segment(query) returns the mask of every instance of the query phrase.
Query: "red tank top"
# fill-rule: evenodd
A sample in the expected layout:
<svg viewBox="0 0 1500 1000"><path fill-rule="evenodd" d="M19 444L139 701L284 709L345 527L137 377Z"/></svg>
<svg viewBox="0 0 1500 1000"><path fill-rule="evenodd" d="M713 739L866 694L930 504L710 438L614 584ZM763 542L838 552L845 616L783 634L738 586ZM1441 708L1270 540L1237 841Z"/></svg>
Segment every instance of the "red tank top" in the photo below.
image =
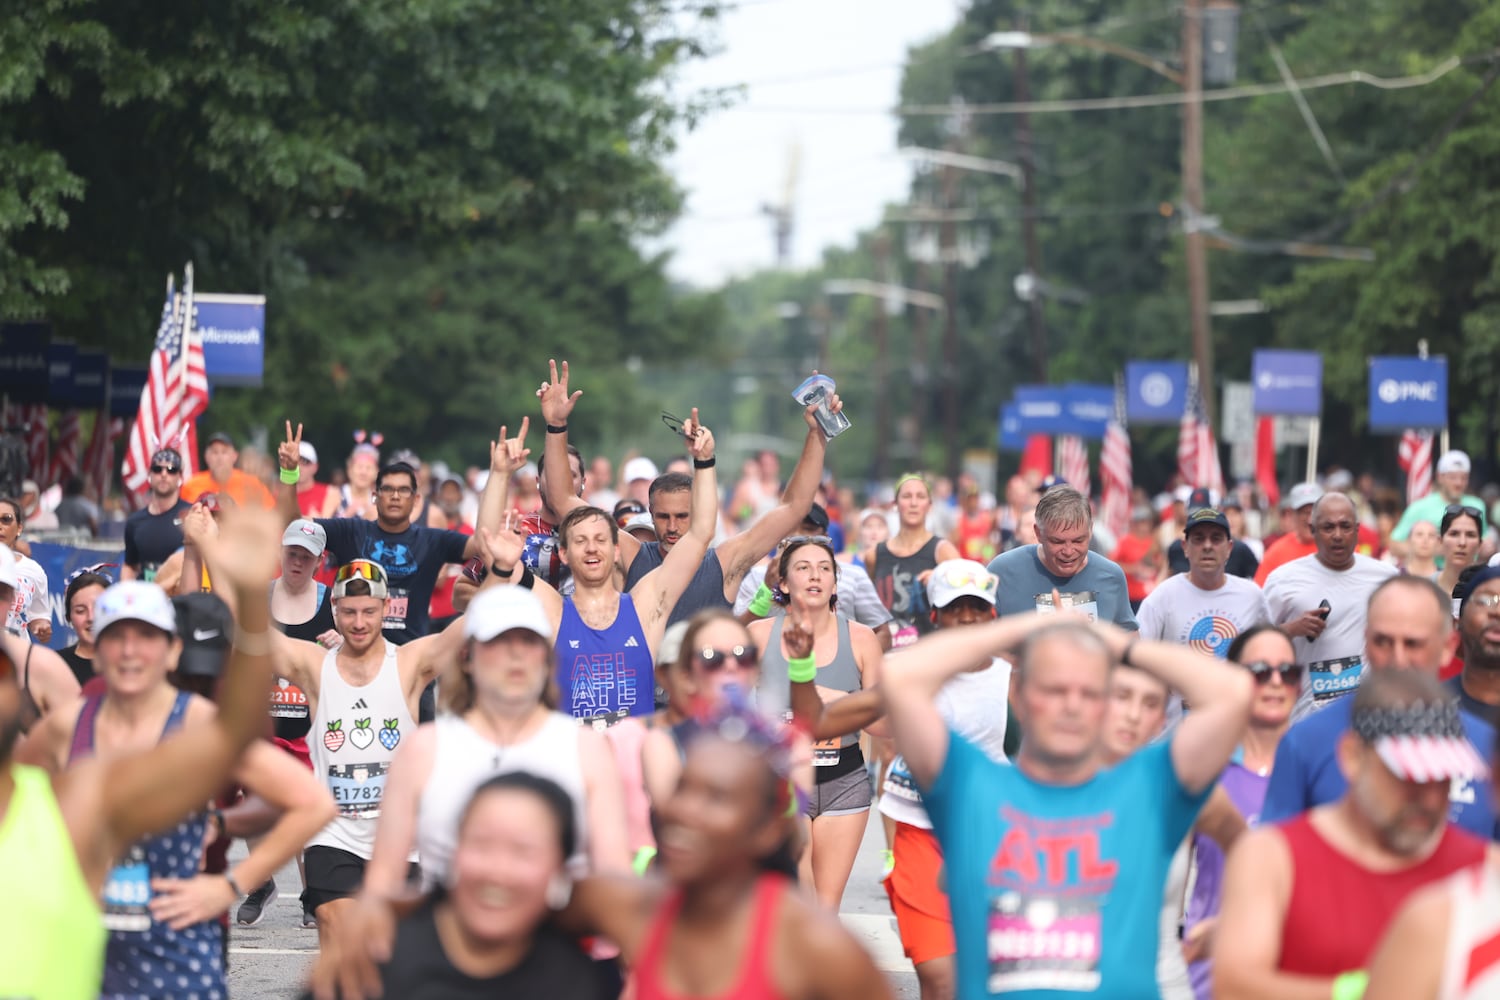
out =
<svg viewBox="0 0 1500 1000"><path fill-rule="evenodd" d="M761 876L756 885L750 936L736 982L712 1000L782 1000L771 977L771 951L778 902L789 884L784 876L768 873ZM663 903L649 930L635 970L635 1000L689 1000L685 995L674 993L667 988L661 974L667 935L677 919L682 903L681 891L673 891Z"/></svg>
<svg viewBox="0 0 1500 1000"><path fill-rule="evenodd" d="M1387 925L1407 896L1416 890L1484 858L1487 845L1479 839L1449 823L1434 853L1420 863L1399 871L1379 872L1367 869L1341 854L1318 833L1305 813L1278 826L1291 852L1294 882L1282 934L1279 972L1326 977L1365 967Z"/></svg>

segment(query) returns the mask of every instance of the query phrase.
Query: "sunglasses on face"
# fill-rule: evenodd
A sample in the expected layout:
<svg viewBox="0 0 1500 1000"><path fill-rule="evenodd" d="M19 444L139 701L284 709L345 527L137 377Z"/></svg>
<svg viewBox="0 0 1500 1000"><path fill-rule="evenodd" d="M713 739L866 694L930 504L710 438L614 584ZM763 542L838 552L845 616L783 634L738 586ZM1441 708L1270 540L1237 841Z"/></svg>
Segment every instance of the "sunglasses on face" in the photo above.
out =
<svg viewBox="0 0 1500 1000"><path fill-rule="evenodd" d="M152 465L149 470L153 474L169 474L174 475L181 471L176 467L165 465Z"/></svg>
<svg viewBox="0 0 1500 1000"><path fill-rule="evenodd" d="M1299 684L1303 673L1303 667L1295 663L1291 663L1275 666L1261 661L1244 665L1251 674L1258 685L1268 684L1273 674L1279 673L1283 684L1290 686L1295 686Z"/></svg>
<svg viewBox="0 0 1500 1000"><path fill-rule="evenodd" d="M18 519L14 514L8 513L0 514L0 525L10 526L18 523Z"/></svg>
<svg viewBox="0 0 1500 1000"><path fill-rule="evenodd" d="M377 564L367 560L355 560L341 566L336 574L335 583L341 583L353 579L362 579L375 583L384 583L384 570Z"/></svg>
<svg viewBox="0 0 1500 1000"><path fill-rule="evenodd" d="M697 663L706 671L712 673L725 668L731 659L735 661L740 669L748 670L758 665L758 654L754 646L737 645L728 650L722 650L706 647L695 652L694 657Z"/></svg>

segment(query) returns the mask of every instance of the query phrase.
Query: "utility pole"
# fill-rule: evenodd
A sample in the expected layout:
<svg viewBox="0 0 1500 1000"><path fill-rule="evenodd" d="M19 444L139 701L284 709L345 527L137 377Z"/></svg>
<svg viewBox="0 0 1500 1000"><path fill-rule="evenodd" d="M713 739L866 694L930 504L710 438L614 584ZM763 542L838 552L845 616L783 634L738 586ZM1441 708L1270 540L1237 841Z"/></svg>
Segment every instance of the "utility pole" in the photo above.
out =
<svg viewBox="0 0 1500 1000"><path fill-rule="evenodd" d="M874 375L876 432L873 474L876 481L884 481L887 474L890 432L888 321L886 300L882 298L875 302L874 333L876 356ZM872 248L876 274L881 281L887 280L889 268L890 236L882 227L873 235Z"/></svg>
<svg viewBox="0 0 1500 1000"><path fill-rule="evenodd" d="M911 322L913 358L912 374L913 382L913 423L916 430L915 438L912 442L916 454L920 456L919 442L922 429L931 416L931 372L927 322L927 309L913 305L908 310ZM928 291L927 264L923 261L916 261L914 288L924 292Z"/></svg>
<svg viewBox="0 0 1500 1000"><path fill-rule="evenodd" d="M1033 144L1028 112L1023 111L1016 115L1016 135L1021 179L1023 244L1027 271L1037 280L1041 280L1041 256L1036 229L1038 206L1035 180ZM1041 295L1035 293L1027 304L1036 382L1045 385L1048 380L1048 352L1043 300ZM1031 100L1029 85L1026 48L1017 48L1014 53L1014 100L1023 105Z"/></svg>
<svg viewBox="0 0 1500 1000"><path fill-rule="evenodd" d="M961 471L961 458L958 403L959 381L958 377L957 286L958 257L957 224L953 216L956 205L957 171L950 165L943 165L941 182L943 213L940 242L941 250L940 256L944 270L944 324L941 377L945 450L945 474L955 479Z"/></svg>
<svg viewBox="0 0 1500 1000"><path fill-rule="evenodd" d="M1189 298L1192 350L1199 374L1202 399L1210 425L1215 426L1215 399L1214 357L1210 313L1209 284L1205 237L1202 231L1204 213L1203 162L1203 77L1202 26L1203 0L1185 0L1182 47L1186 100L1183 106L1182 149L1182 174L1186 263Z"/></svg>

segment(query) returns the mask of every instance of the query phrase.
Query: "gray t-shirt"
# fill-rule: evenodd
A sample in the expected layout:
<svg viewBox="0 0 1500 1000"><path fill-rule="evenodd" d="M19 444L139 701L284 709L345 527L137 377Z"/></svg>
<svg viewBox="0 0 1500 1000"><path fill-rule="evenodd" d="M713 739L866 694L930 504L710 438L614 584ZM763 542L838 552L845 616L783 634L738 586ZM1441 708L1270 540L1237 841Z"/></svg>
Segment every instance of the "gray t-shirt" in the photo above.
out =
<svg viewBox="0 0 1500 1000"><path fill-rule="evenodd" d="M1070 577L1059 577L1048 571L1040 561L1037 544L1030 544L998 555L988 564L988 570L998 577L997 611L1001 615L1053 611L1051 593L1055 588L1063 597L1065 605L1085 614L1093 619L1111 621L1124 628L1134 631L1139 628L1129 603L1125 575L1116 563L1096 553L1090 552L1083 568Z"/></svg>

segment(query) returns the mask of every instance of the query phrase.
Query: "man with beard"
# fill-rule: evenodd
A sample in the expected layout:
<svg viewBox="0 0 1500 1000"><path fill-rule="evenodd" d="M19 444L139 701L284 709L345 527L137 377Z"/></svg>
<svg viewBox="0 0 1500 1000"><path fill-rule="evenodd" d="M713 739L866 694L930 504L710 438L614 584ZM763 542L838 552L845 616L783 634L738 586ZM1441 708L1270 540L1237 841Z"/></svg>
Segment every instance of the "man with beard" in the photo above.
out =
<svg viewBox="0 0 1500 1000"><path fill-rule="evenodd" d="M124 531L124 556L120 578L154 580L158 567L183 546L182 516L192 505L178 496L182 483L182 459L175 449L161 449L151 456L149 468L149 494L146 506L134 512L127 518Z"/></svg>
<svg viewBox="0 0 1500 1000"><path fill-rule="evenodd" d="M1411 671L1380 671L1366 679L1353 698L1352 727L1339 741L1337 755L1350 787L1342 798L1276 826L1262 827L1246 835L1229 855L1215 955L1215 995L1226 1000L1259 997L1316 1000L1360 996L1367 977L1363 972L1386 925L1407 895L1485 857L1486 843L1446 822L1450 781L1486 777L1487 765L1466 739L1457 707L1433 677Z"/></svg>
<svg viewBox="0 0 1500 1000"><path fill-rule="evenodd" d="M1494 726L1500 723L1500 567L1489 566L1482 569L1471 578L1461 604L1459 630L1461 635L1463 666L1461 674L1445 682L1448 692L1459 699L1461 707L1466 713L1482 719Z"/></svg>

